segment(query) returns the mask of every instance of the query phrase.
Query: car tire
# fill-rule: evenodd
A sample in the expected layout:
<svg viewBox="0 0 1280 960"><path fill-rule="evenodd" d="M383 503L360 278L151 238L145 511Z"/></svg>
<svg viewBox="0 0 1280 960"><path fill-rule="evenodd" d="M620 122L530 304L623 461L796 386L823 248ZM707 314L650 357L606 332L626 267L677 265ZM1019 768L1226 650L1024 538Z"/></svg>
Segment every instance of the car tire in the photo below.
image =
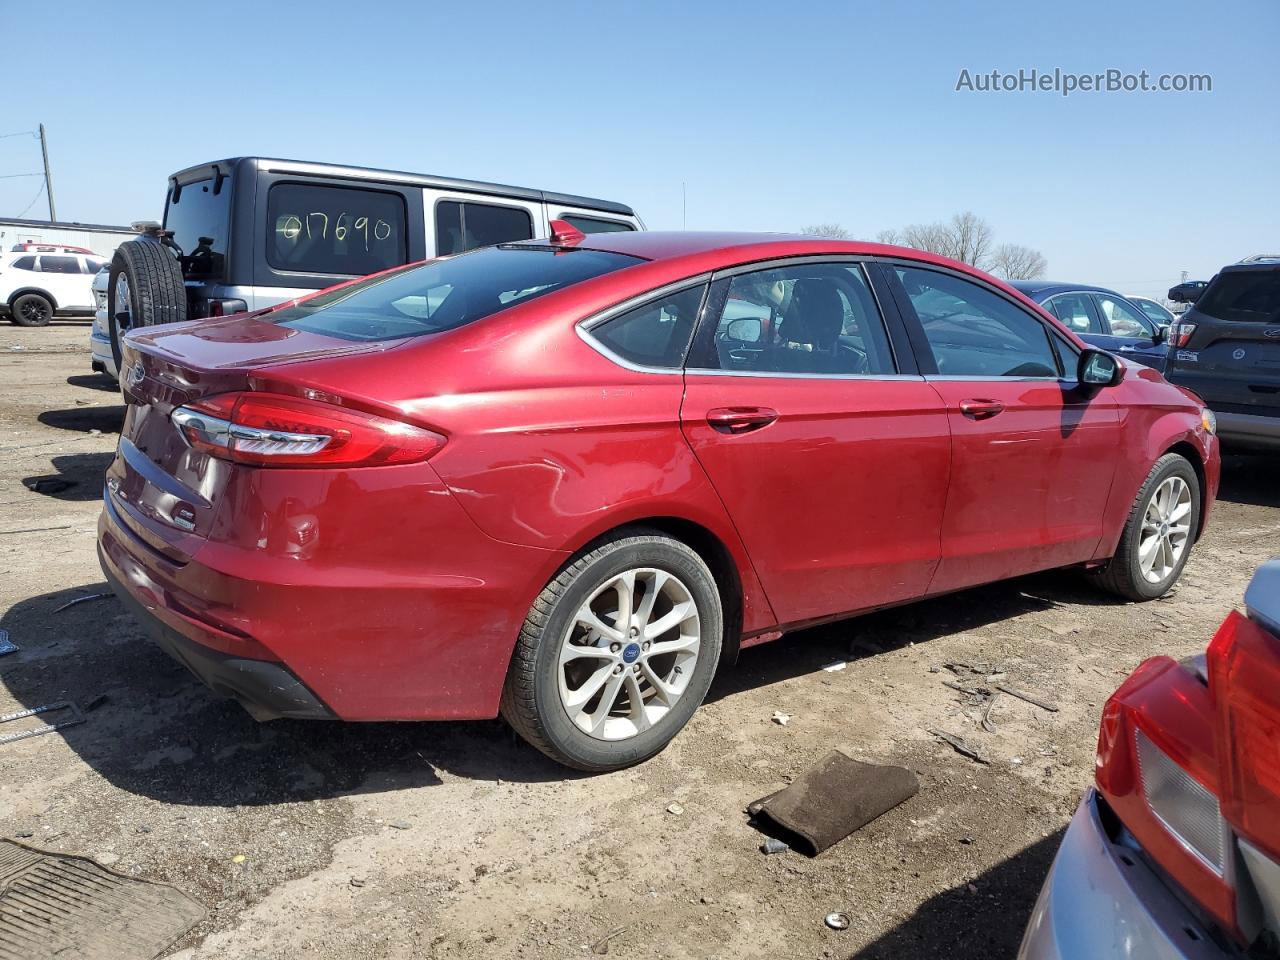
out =
<svg viewBox="0 0 1280 960"><path fill-rule="evenodd" d="M16 297L10 305L10 321L17 325L27 327L37 327L49 325L54 313L54 308L50 300L41 294L33 293L28 293Z"/></svg>
<svg viewBox="0 0 1280 960"><path fill-rule="evenodd" d="M502 695L501 713L521 737L556 761L582 771L601 772L632 766L659 753L686 724L705 697L715 673L723 643L723 611L716 581L704 560L686 544L656 531L637 527L587 549L559 571L534 602L519 635ZM624 589L631 595L634 616L619 630ZM594 682L598 693L581 700ZM639 711L632 706L632 691L638 693ZM588 619L598 626L583 624L584 610ZM610 694L612 710L603 707Z"/></svg>
<svg viewBox="0 0 1280 960"><path fill-rule="evenodd" d="M1201 507L1199 478L1188 459L1170 452L1157 460L1135 499L1113 558L1095 577L1099 587L1132 601L1146 601L1165 595L1177 581L1188 559L1199 529ZM1163 552L1165 543L1169 553Z"/></svg>
<svg viewBox="0 0 1280 960"><path fill-rule="evenodd" d="M189 318L185 285L180 264L170 250L157 240L144 237L123 242L116 250L110 265L107 295L107 320L112 352L118 373L122 374L122 336L130 330L156 324L180 322ZM122 279L126 287L120 289Z"/></svg>

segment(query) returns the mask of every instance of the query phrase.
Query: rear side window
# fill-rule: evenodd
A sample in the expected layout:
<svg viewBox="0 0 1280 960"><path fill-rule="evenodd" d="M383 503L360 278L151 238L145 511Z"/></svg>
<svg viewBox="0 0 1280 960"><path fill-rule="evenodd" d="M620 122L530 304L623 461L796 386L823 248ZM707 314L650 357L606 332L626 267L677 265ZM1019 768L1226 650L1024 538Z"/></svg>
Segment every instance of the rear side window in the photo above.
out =
<svg viewBox="0 0 1280 960"><path fill-rule="evenodd" d="M626 222L595 218L577 215L566 214L559 218L585 234L634 231L634 227Z"/></svg>
<svg viewBox="0 0 1280 960"><path fill-rule="evenodd" d="M362 276L406 263L407 255L407 230L405 202L399 194L376 190L289 182L273 184L268 191L266 252L268 265L280 271Z"/></svg>
<svg viewBox="0 0 1280 960"><path fill-rule="evenodd" d="M591 329L590 334L614 354L632 363L648 367L679 368L682 364L692 336L704 290L702 284L651 302L607 321Z"/></svg>
<svg viewBox="0 0 1280 960"><path fill-rule="evenodd" d="M638 257L580 249L570 253L537 247L491 247L452 259L438 260L374 277L325 292L293 306L281 308L268 315L275 322L288 327L354 341L391 340L448 331L569 286L642 262Z"/></svg>
<svg viewBox="0 0 1280 960"><path fill-rule="evenodd" d="M1059 378L1058 362L1049 340L1048 332L1038 320L1001 297L977 284L949 274L916 268L897 268L896 272L919 318L940 376L1015 377Z"/></svg>
<svg viewBox="0 0 1280 960"><path fill-rule="evenodd" d="M533 238L532 220L528 212L521 208L472 202L440 201L435 207L437 255L444 256L456 254L480 247Z"/></svg>
<svg viewBox="0 0 1280 960"><path fill-rule="evenodd" d="M25 256L16 259L12 262L11 266L16 269L35 271L35 256Z"/></svg>
<svg viewBox="0 0 1280 960"><path fill-rule="evenodd" d="M1073 293L1054 296L1046 305L1055 316L1066 326L1077 334L1086 333L1099 334L1103 332L1099 319L1094 309L1090 296L1083 293Z"/></svg>
<svg viewBox="0 0 1280 960"><path fill-rule="evenodd" d="M1195 304L1195 311L1217 319L1240 322L1269 323L1280 322L1280 270L1244 270L1219 274Z"/></svg>
<svg viewBox="0 0 1280 960"><path fill-rule="evenodd" d="M81 272L77 259L72 256L63 256L43 255L41 259L40 271L44 273L71 274L77 274Z"/></svg>
<svg viewBox="0 0 1280 960"><path fill-rule="evenodd" d="M231 179L225 178L216 194L213 179L190 182L177 190L176 200L172 191L166 208L164 228L173 232L173 239L181 251L180 260L184 276L188 278L219 278L224 275L228 244L231 195Z"/></svg>

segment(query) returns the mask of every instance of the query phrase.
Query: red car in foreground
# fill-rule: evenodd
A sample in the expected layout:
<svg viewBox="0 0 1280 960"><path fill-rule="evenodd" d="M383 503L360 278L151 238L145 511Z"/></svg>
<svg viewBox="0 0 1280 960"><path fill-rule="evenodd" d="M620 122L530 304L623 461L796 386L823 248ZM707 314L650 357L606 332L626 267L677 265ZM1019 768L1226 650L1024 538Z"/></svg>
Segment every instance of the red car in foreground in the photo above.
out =
<svg viewBox="0 0 1280 960"><path fill-rule="evenodd" d="M1280 558L1261 567L1245 595L1247 615L1231 612L1202 656L1179 662L1163 655L1146 660L1116 691L1103 710L1097 756L1096 789L1086 796L1068 830L1032 916L1019 955L1020 960L1222 960L1233 957L1268 958L1280 957Z"/></svg>
<svg viewBox="0 0 1280 960"><path fill-rule="evenodd" d="M716 668L744 648L801 626L1039 570L1070 566L1092 569L1102 586L1134 600L1163 595L1180 574L1218 488L1219 456L1210 412L1157 373L1091 349L1015 290L967 266L906 248L771 235L618 233L584 236L566 230L547 240L504 245L382 273L259 313L131 332L121 373L128 414L107 480L98 548L107 577L160 643L218 691L238 698L255 716L393 720L494 717L499 711L532 743L561 762L592 771L647 759L679 731L704 697Z"/></svg>

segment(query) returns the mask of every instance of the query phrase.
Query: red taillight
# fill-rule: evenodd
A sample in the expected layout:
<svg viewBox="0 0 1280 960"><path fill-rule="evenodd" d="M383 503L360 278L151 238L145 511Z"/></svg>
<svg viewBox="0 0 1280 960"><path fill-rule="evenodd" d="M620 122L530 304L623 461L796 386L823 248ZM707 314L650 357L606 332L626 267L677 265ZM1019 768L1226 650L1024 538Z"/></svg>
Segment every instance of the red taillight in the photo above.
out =
<svg viewBox="0 0 1280 960"><path fill-rule="evenodd" d="M1185 347L1189 342L1197 327L1196 323L1175 323L1170 330L1170 342L1175 347Z"/></svg>
<svg viewBox="0 0 1280 960"><path fill-rule="evenodd" d="M427 459L445 445L445 437L420 427L331 404L275 394L245 392L215 395L173 410L172 419L190 446L213 456L256 466L319 467L344 467L390 465L419 462Z"/></svg>
<svg viewBox="0 0 1280 960"><path fill-rule="evenodd" d="M1104 706L1097 758L1096 785L1112 809L1149 855L1227 930L1240 937L1235 906L1235 893L1227 868L1227 831L1219 806L1220 791L1214 703L1209 689L1194 672L1167 657L1156 657L1141 664Z"/></svg>
<svg viewBox="0 0 1280 960"><path fill-rule="evenodd" d="M1280 860L1280 641L1260 624L1234 611L1225 621L1211 643L1207 655L1210 684L1217 707L1223 814L1243 835L1274 857Z"/></svg>

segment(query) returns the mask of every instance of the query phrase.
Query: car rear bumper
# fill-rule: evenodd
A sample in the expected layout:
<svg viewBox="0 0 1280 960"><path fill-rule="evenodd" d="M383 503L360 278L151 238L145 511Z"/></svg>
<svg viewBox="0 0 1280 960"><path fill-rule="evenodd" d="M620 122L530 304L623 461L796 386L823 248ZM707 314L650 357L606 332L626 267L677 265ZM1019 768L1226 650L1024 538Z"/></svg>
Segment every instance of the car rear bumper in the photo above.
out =
<svg viewBox="0 0 1280 960"><path fill-rule="evenodd" d="M1264 416L1234 413L1215 413L1218 424L1218 435L1224 441L1233 446L1247 446L1267 450L1280 450L1280 416Z"/></svg>
<svg viewBox="0 0 1280 960"><path fill-rule="evenodd" d="M107 489L98 530L99 558L111 584L158 642L216 690L239 699L255 716L335 717L346 720L476 719L495 716L515 640L533 599L567 557L561 552L510 545L487 537L474 525L426 465L407 467L370 468L370 472L413 470L409 473L367 478L364 495L321 514L332 488L320 483L315 504L302 502L303 484L325 476L320 470L292 483L293 501L276 500L264 487L243 487L226 493L227 509L235 511L239 539L207 540L182 535L167 552L142 537L157 531L142 513ZM388 515L376 489L380 482L408 498L414 509ZM296 523L291 510L306 510L307 524ZM254 512L265 500L275 506L269 513Z"/></svg>
<svg viewBox="0 0 1280 960"><path fill-rule="evenodd" d="M1081 803L1068 828L1032 914L1018 955L1020 960L1220 960L1231 955L1215 943L1191 913L1132 848L1113 843L1100 820L1097 795L1091 790Z"/></svg>

